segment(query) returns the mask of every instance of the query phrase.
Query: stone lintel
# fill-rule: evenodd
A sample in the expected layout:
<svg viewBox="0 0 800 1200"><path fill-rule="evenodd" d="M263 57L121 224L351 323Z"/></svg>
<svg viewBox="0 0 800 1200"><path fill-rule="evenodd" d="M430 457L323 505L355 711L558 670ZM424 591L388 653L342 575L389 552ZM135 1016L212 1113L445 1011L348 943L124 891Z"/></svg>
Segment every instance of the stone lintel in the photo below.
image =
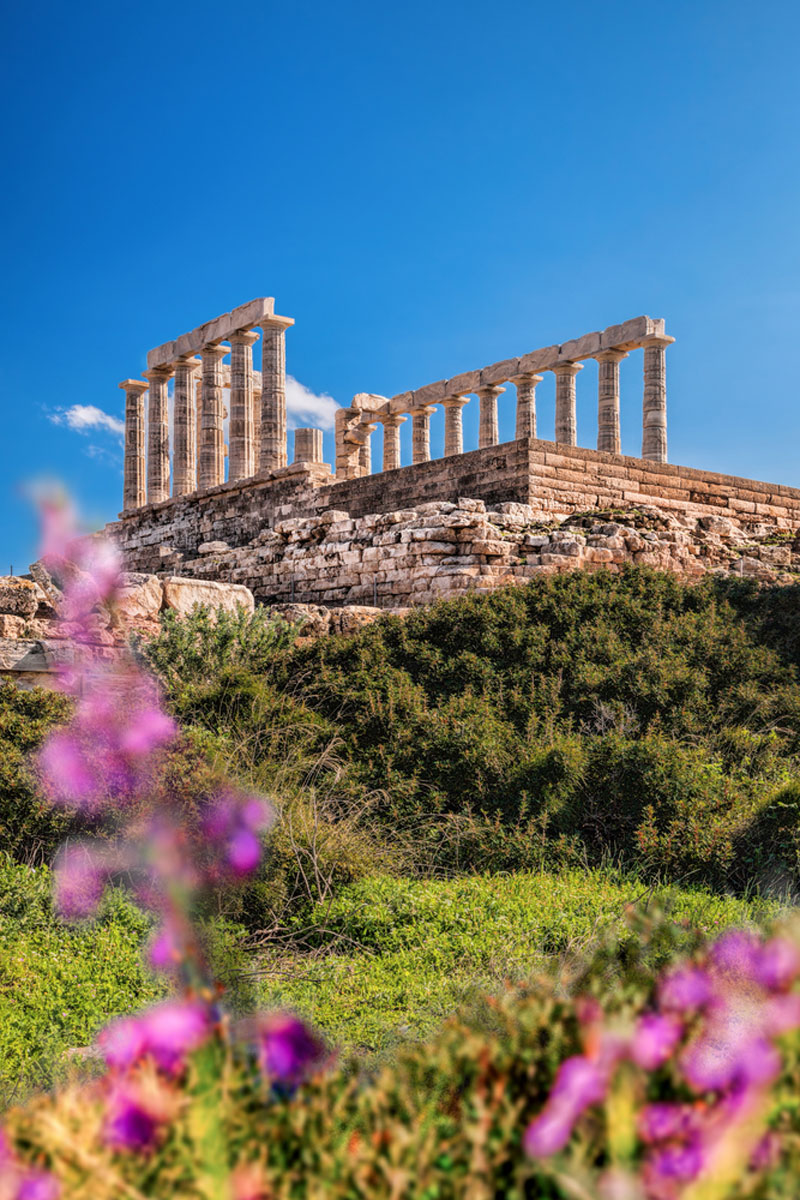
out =
<svg viewBox="0 0 800 1200"><path fill-rule="evenodd" d="M621 324L606 328L601 335L601 349L621 349L630 350L638 347L645 338L664 333L664 319L654 319L644 315L632 319Z"/></svg>
<svg viewBox="0 0 800 1200"><path fill-rule="evenodd" d="M445 398L448 393L448 380L440 380L415 390L412 394L412 403L414 408L418 409L432 404L436 404Z"/></svg>
<svg viewBox="0 0 800 1200"><path fill-rule="evenodd" d="M518 372L520 359L512 358L495 363L483 368L480 373L480 386L484 386L506 382Z"/></svg>
<svg viewBox="0 0 800 1200"><path fill-rule="evenodd" d="M390 398L389 403L389 411L392 413L408 413L413 403L413 392L408 391L403 393L397 394Z"/></svg>
<svg viewBox="0 0 800 1200"><path fill-rule="evenodd" d="M274 316L274 298L264 297L249 302L204 324L174 340L163 344L150 351L147 356L147 365L150 369L171 363L175 357L196 353L209 343L221 341L237 331L260 325ZM291 319L277 317L276 322L292 324Z"/></svg>
<svg viewBox="0 0 800 1200"><path fill-rule="evenodd" d="M559 349L559 361L574 361L593 356L601 350L601 333L597 331L586 334L581 337L562 344Z"/></svg>
<svg viewBox="0 0 800 1200"><path fill-rule="evenodd" d="M554 345L527 353L518 360L518 374L534 373L549 369L557 362L560 349L560 345Z"/></svg>
<svg viewBox="0 0 800 1200"><path fill-rule="evenodd" d="M447 390L450 395L460 395L474 393L476 388L480 386L482 372L479 370L462 373L452 378L447 381Z"/></svg>

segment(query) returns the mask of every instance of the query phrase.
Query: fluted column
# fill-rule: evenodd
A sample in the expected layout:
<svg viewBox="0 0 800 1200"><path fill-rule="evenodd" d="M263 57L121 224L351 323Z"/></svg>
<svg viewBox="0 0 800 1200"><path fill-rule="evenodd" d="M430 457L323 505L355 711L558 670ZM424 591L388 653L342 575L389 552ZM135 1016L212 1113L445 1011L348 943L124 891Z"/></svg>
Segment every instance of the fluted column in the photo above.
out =
<svg viewBox="0 0 800 1200"><path fill-rule="evenodd" d="M506 390L500 385L490 385L476 390L480 405L479 428L479 449L495 445L499 442L498 408L497 403L498 397Z"/></svg>
<svg viewBox="0 0 800 1200"><path fill-rule="evenodd" d="M125 431L123 509L132 509L142 507L146 502L145 416L144 395L148 388L148 383L142 380L128 379L118 385L125 393Z"/></svg>
<svg viewBox="0 0 800 1200"><path fill-rule="evenodd" d="M254 389L253 402L253 420L254 424L253 457L253 474L257 475L260 469L261 451L260 422L262 391L260 385L257 384Z"/></svg>
<svg viewBox="0 0 800 1200"><path fill-rule="evenodd" d="M619 362L627 356L627 352L613 349L602 352L595 356L599 365L598 386L598 427L597 450L617 454L621 454L620 408L620 385Z"/></svg>
<svg viewBox="0 0 800 1200"><path fill-rule="evenodd" d="M464 395L458 395L445 398L441 403L445 411L445 429L444 452L445 457L463 453L463 434L462 409L468 402L468 397Z"/></svg>
<svg viewBox="0 0 800 1200"><path fill-rule="evenodd" d="M202 389L198 479L198 488L202 490L220 484L224 481L224 462L225 454L223 424L224 418L222 359L230 352L229 347L213 343L202 349Z"/></svg>
<svg viewBox="0 0 800 1200"><path fill-rule="evenodd" d="M555 366L553 370L556 376L556 400L555 441L573 446L577 445L576 392L576 377L582 366L578 363L568 362Z"/></svg>
<svg viewBox="0 0 800 1200"><path fill-rule="evenodd" d="M411 411L412 421L412 460L413 464L430 461L431 456L430 449L430 417L435 412L436 406L423 406L409 411Z"/></svg>
<svg viewBox="0 0 800 1200"><path fill-rule="evenodd" d="M285 331L293 322L276 320L262 324L262 393L260 423L260 471L264 472L285 467L287 463L287 431L285 381Z"/></svg>
<svg viewBox="0 0 800 1200"><path fill-rule="evenodd" d="M294 429L294 463L323 463L323 434L321 429L312 427Z"/></svg>
<svg viewBox="0 0 800 1200"><path fill-rule="evenodd" d="M359 471L359 476L366 476L370 475L372 471L371 462L371 433L361 445L359 453L358 467Z"/></svg>
<svg viewBox="0 0 800 1200"><path fill-rule="evenodd" d="M378 418L383 426L384 431L383 450L383 471L391 470L399 468L401 463L400 425L406 421L406 417L399 414L392 414Z"/></svg>
<svg viewBox="0 0 800 1200"><path fill-rule="evenodd" d="M254 474L254 383L252 347L259 337L256 331L237 331L230 336L231 350L231 370L229 448L229 480L249 478Z"/></svg>
<svg viewBox="0 0 800 1200"><path fill-rule="evenodd" d="M147 500L149 504L163 502L169 498L170 467L169 456L168 393L168 382L174 373L171 367L160 367L144 372L145 376L150 382L149 390L148 423Z"/></svg>
<svg viewBox="0 0 800 1200"><path fill-rule="evenodd" d="M542 381L543 376L533 373L527 373L513 378L510 382L514 383L517 395L515 439L536 438L536 403L535 394L537 384Z"/></svg>
<svg viewBox="0 0 800 1200"><path fill-rule="evenodd" d="M188 494L196 489L196 452L194 380L201 363L201 359L191 356L176 359L175 372L173 421L173 496Z"/></svg>
<svg viewBox="0 0 800 1200"><path fill-rule="evenodd" d="M652 338L644 344L643 440L642 445L642 457L651 461L660 462L667 462L667 427L665 354L666 348L676 339L666 336Z"/></svg>

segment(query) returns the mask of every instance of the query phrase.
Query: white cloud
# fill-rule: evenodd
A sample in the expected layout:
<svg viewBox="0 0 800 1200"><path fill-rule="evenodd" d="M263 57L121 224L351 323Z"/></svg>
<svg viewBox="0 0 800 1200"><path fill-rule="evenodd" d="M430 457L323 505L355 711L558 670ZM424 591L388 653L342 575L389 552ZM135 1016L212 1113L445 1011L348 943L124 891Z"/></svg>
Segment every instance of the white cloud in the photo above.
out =
<svg viewBox="0 0 800 1200"><path fill-rule="evenodd" d="M286 375L286 400L288 424L290 428L306 425L312 425L327 430L333 430L335 422L335 412L340 405L327 393L315 394L292 376Z"/></svg>
<svg viewBox="0 0 800 1200"><path fill-rule="evenodd" d="M124 422L110 414L93 405L83 405L77 404L48 415L53 423L84 433L94 429L103 429L113 434L121 440L124 436Z"/></svg>

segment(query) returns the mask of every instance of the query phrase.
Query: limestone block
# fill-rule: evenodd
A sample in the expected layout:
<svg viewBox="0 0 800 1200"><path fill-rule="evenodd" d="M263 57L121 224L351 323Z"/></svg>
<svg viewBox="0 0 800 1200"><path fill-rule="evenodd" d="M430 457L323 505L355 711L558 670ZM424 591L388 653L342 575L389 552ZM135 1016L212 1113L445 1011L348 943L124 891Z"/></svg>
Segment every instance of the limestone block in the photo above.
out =
<svg viewBox="0 0 800 1200"><path fill-rule="evenodd" d="M560 349L560 345L553 345L526 354L519 359L518 374L524 374L535 373L552 367L557 363Z"/></svg>
<svg viewBox="0 0 800 1200"><path fill-rule="evenodd" d="M580 360L584 358L591 357L599 352L601 348L601 333L597 331L586 334L579 338L563 343L559 350L559 361L563 362Z"/></svg>
<svg viewBox="0 0 800 1200"><path fill-rule="evenodd" d="M448 380L440 380L417 389L412 394L412 400L411 407L416 408L423 407L440 402L448 395L447 384Z"/></svg>
<svg viewBox="0 0 800 1200"><path fill-rule="evenodd" d="M217 555L225 553L230 550L230 546L225 541L211 541L200 544L197 549L197 554L201 556L212 555Z"/></svg>
<svg viewBox="0 0 800 1200"><path fill-rule="evenodd" d="M237 607L243 607L247 613L252 613L255 607L253 594L249 589L241 585L176 577L168 577L163 580L164 602L166 607L183 615L189 614L196 605L204 605L213 610L235 611Z"/></svg>
<svg viewBox="0 0 800 1200"><path fill-rule="evenodd" d="M495 363L483 368L480 373L480 386L488 386L506 382L519 372L520 358L512 358Z"/></svg>
<svg viewBox="0 0 800 1200"><path fill-rule="evenodd" d="M618 325L607 327L601 334L601 349L617 348L622 349L630 349L635 347L645 338L655 335L658 322L646 316L640 316Z"/></svg>
<svg viewBox="0 0 800 1200"><path fill-rule="evenodd" d="M475 392L481 385L481 370L476 370L463 373L452 378L447 381L447 392L448 396L466 395Z"/></svg>
<svg viewBox="0 0 800 1200"><path fill-rule="evenodd" d="M122 586L119 591L116 604L117 610L127 618L155 619L161 609L163 600L163 590L161 582L155 575L140 573L125 573L122 578Z"/></svg>
<svg viewBox="0 0 800 1200"><path fill-rule="evenodd" d="M0 639L6 638L11 639L23 639L28 623L24 617L0 613Z"/></svg>
<svg viewBox="0 0 800 1200"><path fill-rule="evenodd" d="M1 576L0 581L0 613L17 616L27 619L33 617L37 610L39 602L36 584L32 581L23 579L16 576Z"/></svg>

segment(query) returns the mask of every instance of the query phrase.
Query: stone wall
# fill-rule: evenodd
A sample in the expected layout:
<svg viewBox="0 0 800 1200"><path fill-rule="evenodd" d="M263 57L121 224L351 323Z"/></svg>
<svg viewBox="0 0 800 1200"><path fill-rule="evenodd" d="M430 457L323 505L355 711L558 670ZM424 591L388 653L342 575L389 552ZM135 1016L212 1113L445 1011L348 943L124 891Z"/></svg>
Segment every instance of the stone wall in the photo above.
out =
<svg viewBox="0 0 800 1200"><path fill-rule="evenodd" d="M257 479L241 481L136 510L107 528L121 548L127 569L236 580L247 584L261 599L318 599L322 593L331 604L371 602L377 587L383 604L405 603L414 590L402 576L412 565L388 561L398 558L371 541L378 517L419 511L428 504L455 504L462 496L499 510L510 504L526 505L534 522L557 522L577 513L648 506L689 519L694 525L703 516L733 519L746 537L751 529L793 530L800 526L800 490L787 487L532 439L521 440L358 478L331 482L324 466L295 465ZM303 521L310 522L303 552L276 555L284 529L301 530ZM459 563L439 563L442 579L476 567L475 580L488 565L477 551L472 563L459 550ZM316 558L315 547L327 543L330 526L346 533L353 546L336 545L336 557ZM358 557L359 571L353 571L359 549L371 550L366 559ZM299 535L286 545L298 546Z"/></svg>

